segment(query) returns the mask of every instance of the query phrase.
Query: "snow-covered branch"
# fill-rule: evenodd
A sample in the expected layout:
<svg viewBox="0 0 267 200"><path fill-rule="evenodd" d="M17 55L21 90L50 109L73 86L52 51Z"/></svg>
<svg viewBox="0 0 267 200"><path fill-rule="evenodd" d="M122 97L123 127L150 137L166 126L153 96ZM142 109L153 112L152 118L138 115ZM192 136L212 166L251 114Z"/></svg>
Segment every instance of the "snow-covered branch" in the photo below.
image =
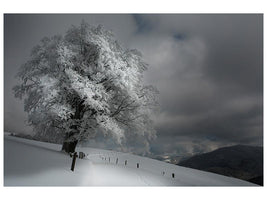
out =
<svg viewBox="0 0 267 200"><path fill-rule="evenodd" d="M38 134L43 135L53 135L55 132L61 134L63 138L71 140L84 140L93 136L97 132L101 132L107 134L111 134L117 142L122 144L123 140L127 140L128 133L139 135L147 134L148 138L152 138L155 134L150 118L152 108L156 103L156 90L151 86L144 85L142 79L143 73L147 68L147 64L143 62L141 53L136 50L128 50L120 46L111 33L100 26L94 27L82 22L79 27L72 26L64 36L55 36L50 38L46 37L32 51L31 58L21 67L17 77L21 79L21 84L14 87L16 97L25 98L25 109L29 114L29 123L33 125Z"/></svg>

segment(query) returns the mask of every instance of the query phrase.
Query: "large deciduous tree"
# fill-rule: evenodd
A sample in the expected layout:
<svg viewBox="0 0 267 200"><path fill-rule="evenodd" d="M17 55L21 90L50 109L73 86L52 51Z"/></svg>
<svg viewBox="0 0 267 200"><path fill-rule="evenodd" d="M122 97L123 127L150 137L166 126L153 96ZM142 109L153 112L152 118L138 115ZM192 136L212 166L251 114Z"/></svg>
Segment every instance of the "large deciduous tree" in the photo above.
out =
<svg viewBox="0 0 267 200"><path fill-rule="evenodd" d="M156 91L154 87L143 84L143 74L147 67L138 51L125 49L115 40L111 32L105 30L102 26L94 27L82 22L80 26L76 27L74 26L69 29L64 36L56 36L49 38L43 38L39 44L33 48L30 59L26 63L22 65L17 75L21 82L20 84L14 87L15 97L24 98L24 108L28 115L28 121L33 127L37 135L42 139L42 136L56 138L63 142L62 150L69 152L74 152L77 142L88 139L99 132L106 134L111 134L118 143L123 145L129 134L139 136L143 136L148 140L155 138L155 131L152 126L151 115L153 108L156 104Z"/></svg>

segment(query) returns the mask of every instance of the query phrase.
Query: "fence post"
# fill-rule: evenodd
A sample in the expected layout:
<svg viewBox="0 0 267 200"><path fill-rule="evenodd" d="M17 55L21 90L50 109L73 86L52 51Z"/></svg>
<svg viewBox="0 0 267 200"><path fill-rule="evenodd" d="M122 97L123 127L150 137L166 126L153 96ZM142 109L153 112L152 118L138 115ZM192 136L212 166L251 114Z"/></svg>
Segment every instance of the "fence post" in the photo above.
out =
<svg viewBox="0 0 267 200"><path fill-rule="evenodd" d="M175 174L173 172L172 174L172 178L175 178Z"/></svg>
<svg viewBox="0 0 267 200"><path fill-rule="evenodd" d="M139 163L137 163L137 168L139 168Z"/></svg>
<svg viewBox="0 0 267 200"><path fill-rule="evenodd" d="M82 159L86 156L85 155L83 152L79 152L79 158Z"/></svg>
<svg viewBox="0 0 267 200"><path fill-rule="evenodd" d="M116 160L116 164L118 164L118 157Z"/></svg>
<svg viewBox="0 0 267 200"><path fill-rule="evenodd" d="M125 165L127 165L127 160L125 160Z"/></svg>
<svg viewBox="0 0 267 200"><path fill-rule="evenodd" d="M72 171L74 171L75 164L77 155L77 152L75 152L73 156L71 168Z"/></svg>

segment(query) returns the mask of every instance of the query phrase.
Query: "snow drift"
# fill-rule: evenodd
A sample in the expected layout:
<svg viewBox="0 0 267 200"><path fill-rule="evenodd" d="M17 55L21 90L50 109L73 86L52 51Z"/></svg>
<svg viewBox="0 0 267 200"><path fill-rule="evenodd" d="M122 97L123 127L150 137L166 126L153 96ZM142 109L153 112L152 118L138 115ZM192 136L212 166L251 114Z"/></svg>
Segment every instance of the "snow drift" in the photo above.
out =
<svg viewBox="0 0 267 200"><path fill-rule="evenodd" d="M251 183L237 179L220 175L178 166L147 158L130 154L92 148L78 147L76 151L83 151L86 155L85 159L77 159L74 173L70 170L72 159L70 156L61 152L61 145L41 142L25 139L9 136L5 133L4 142L4 185L7 186L257 186Z"/></svg>

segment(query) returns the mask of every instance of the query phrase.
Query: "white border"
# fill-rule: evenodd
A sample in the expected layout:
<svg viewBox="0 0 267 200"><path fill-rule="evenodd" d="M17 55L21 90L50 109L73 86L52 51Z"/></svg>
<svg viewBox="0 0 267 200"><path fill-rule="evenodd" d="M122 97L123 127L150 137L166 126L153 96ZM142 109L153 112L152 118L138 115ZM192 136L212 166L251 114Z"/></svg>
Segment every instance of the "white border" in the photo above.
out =
<svg viewBox="0 0 267 200"><path fill-rule="evenodd" d="M265 10L264 0L223 0L219 1L213 0L188 0L184 1L174 0L136 0L132 1L122 0L99 0L95 1L89 0L50 0L41 1L31 0L5 0L1 2L1 10L6 13L166 13L223 13L263 13Z"/></svg>
<svg viewBox="0 0 267 200"><path fill-rule="evenodd" d="M50 0L43 1L31 0L7 0L1 2L1 27L3 27L3 14L6 13L265 13L266 5L260 0L246 1L248 0L224 0L220 1L212 0L191 0L177 1L166 0L162 1L156 0L151 1L139 0L125 1L127 0L99 0L95 1L81 0L66 0L62 1ZM1 187L0 195L2 199L63 199L82 199L132 199L136 200L145 199L147 200L152 199L197 199L195 200L204 199L228 200L231 199L262 199L266 191L265 187L252 188L242 187L187 187L133 187L135 188L127 187L65 187L66 188L58 187L25 187L15 188ZM3 109L3 67L2 65L1 78L1 98L0 102ZM1 168L2 172L1 181L3 187L3 153L1 153ZM2 112L0 125L3 131L3 112ZM1 41L1 55L3 55L3 39ZM3 150L3 142L1 138L0 144ZM3 65L3 56L1 56L1 62ZM3 38L3 28L1 34L1 38ZM264 160L267 160L265 155Z"/></svg>

